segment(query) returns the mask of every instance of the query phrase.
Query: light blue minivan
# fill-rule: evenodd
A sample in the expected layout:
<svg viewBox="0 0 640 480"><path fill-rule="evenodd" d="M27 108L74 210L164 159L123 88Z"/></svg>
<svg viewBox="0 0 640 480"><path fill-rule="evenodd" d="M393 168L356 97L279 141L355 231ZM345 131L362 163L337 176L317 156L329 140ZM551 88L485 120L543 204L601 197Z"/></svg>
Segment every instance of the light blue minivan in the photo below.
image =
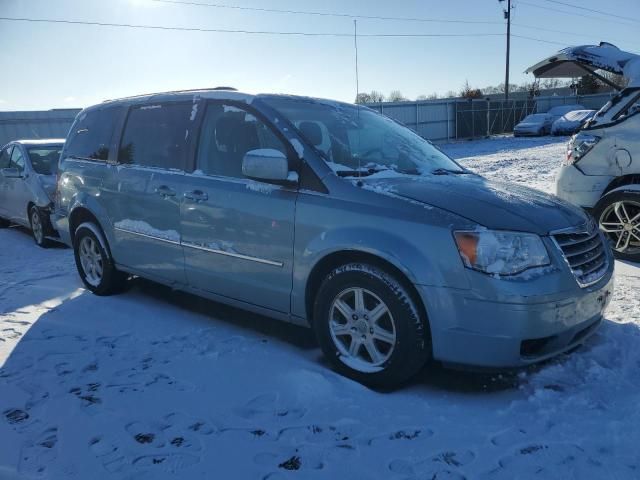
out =
<svg viewBox="0 0 640 480"><path fill-rule="evenodd" d="M79 274L88 289L101 296L119 291L131 275L141 276L198 295L313 328L322 349L338 370L368 385L392 387L410 378L431 358L449 365L495 368L518 367L546 359L577 346L596 330L612 294L614 259L595 223L581 209L538 191L485 179L462 167L412 131L367 108L325 100L279 95L247 95L226 88L147 95L106 102L83 110L74 123L61 156L54 222L62 239L74 249Z"/></svg>

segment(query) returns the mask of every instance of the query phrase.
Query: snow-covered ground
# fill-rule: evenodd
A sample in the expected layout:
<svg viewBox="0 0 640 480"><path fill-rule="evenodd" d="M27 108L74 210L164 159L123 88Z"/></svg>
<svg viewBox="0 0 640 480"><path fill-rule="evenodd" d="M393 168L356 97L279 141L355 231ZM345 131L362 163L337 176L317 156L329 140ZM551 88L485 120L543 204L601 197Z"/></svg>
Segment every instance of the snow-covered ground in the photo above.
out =
<svg viewBox="0 0 640 480"><path fill-rule="evenodd" d="M0 230L0 479L287 479L347 478L370 479L640 479L640 267L618 263L616 292L603 326L582 349L535 369L515 375L491 376L454 372L431 366L407 388L393 393L376 393L329 371L308 331L139 281L126 294L102 299L84 291L76 274L71 250L60 248L41 251L21 229ZM520 139L504 138L448 145L444 149L467 166L486 175L551 190L554 171L564 153L566 138Z"/></svg>

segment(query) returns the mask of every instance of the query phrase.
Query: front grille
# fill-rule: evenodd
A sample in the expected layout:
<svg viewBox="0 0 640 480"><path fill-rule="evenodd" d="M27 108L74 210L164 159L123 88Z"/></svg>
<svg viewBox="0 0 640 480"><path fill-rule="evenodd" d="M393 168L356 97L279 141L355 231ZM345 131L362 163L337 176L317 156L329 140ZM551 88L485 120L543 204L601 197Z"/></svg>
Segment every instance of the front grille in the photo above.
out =
<svg viewBox="0 0 640 480"><path fill-rule="evenodd" d="M582 288L593 284L600 280L606 273L609 262L605 244L598 228L593 222L589 222L588 227L582 229L564 233L557 233L552 236L556 243L561 250L567 263L571 269L578 283Z"/></svg>

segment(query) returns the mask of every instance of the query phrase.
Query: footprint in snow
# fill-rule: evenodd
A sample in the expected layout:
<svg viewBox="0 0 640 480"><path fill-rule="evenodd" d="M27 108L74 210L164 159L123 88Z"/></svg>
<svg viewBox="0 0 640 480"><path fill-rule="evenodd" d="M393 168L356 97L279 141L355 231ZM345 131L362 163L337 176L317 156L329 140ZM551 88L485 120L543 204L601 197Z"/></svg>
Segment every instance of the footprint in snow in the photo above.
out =
<svg viewBox="0 0 640 480"><path fill-rule="evenodd" d="M391 461L388 467L391 472L403 475L407 475L411 478L445 479L450 480L461 480L466 478L464 474L458 471L458 469L467 465L474 461L476 457L474 453L465 449L464 451L445 451L425 459L420 460L398 459Z"/></svg>
<svg viewBox="0 0 640 480"><path fill-rule="evenodd" d="M200 461L200 457L190 454L181 453L159 454L152 455L145 455L138 457L133 460L132 465L136 467L143 467L147 468L151 467L156 468L172 473L185 468L196 464Z"/></svg>
<svg viewBox="0 0 640 480"><path fill-rule="evenodd" d="M434 433L431 429L422 427L407 427L389 433L371 438L367 441L367 445L371 446L375 446L383 444L387 444L389 446L403 444L406 442L415 441L423 441L432 437Z"/></svg>
<svg viewBox="0 0 640 480"><path fill-rule="evenodd" d="M46 429L35 437L26 441L22 447L18 467L18 471L26 477L41 477L45 475L47 466L55 462L57 455L58 431L56 427L51 427Z"/></svg>
<svg viewBox="0 0 640 480"><path fill-rule="evenodd" d="M278 396L274 393L268 393L256 397L247 402L243 407L236 409L236 413L242 418L249 420L264 419L273 418L291 421L300 419L306 414L307 410L302 407L287 407L283 406L278 403Z"/></svg>
<svg viewBox="0 0 640 480"><path fill-rule="evenodd" d="M103 437L99 436L90 440L89 444L89 448L107 471L111 473L121 472L126 466L130 464L126 457L119 446L106 440Z"/></svg>

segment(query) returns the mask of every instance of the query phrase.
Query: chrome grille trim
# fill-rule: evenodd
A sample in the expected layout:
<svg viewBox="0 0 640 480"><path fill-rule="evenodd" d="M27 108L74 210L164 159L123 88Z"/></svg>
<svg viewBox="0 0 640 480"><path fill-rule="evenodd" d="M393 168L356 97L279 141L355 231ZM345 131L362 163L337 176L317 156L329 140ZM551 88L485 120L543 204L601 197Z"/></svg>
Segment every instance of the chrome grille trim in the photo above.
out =
<svg viewBox="0 0 640 480"><path fill-rule="evenodd" d="M551 238L561 252L565 261L569 267L580 287L585 288L598 282L605 276L609 266L609 258L606 252L607 245L595 222L590 221L581 227L554 232L551 232Z"/></svg>

